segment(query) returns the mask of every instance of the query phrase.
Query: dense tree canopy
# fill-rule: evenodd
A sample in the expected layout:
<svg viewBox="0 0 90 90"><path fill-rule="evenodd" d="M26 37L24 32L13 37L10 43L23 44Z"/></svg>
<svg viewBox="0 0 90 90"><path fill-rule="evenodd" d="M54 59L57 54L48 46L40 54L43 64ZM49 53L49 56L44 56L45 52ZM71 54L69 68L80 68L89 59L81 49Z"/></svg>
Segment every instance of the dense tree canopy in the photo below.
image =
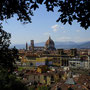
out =
<svg viewBox="0 0 90 90"><path fill-rule="evenodd" d="M4 49L9 47L10 43L11 34L10 34L6 32L0 28L0 49L4 48L2 49Z"/></svg>
<svg viewBox="0 0 90 90"><path fill-rule="evenodd" d="M13 72L14 68L15 61L18 60L18 50L15 48L10 49L9 46L10 46L10 42L11 34L6 32L6 31L3 30L1 24L0 26L0 70L2 68L6 70L11 73Z"/></svg>
<svg viewBox="0 0 90 90"><path fill-rule="evenodd" d="M0 28L0 68L3 68L9 71L9 72L13 72L14 68L15 61L18 60L18 50L15 48L9 49L10 41L11 35Z"/></svg>
<svg viewBox="0 0 90 90"><path fill-rule="evenodd" d="M18 79L17 79L15 75L11 74L8 74L8 70L7 72L4 68L1 69L0 67L0 90L28 90L26 86Z"/></svg>
<svg viewBox="0 0 90 90"><path fill-rule="evenodd" d="M77 22L79 22L81 27L85 28L86 30L90 25L90 10L89 6L90 4L90 0L0 0L0 19L2 22L5 18L6 19L10 18L14 16L14 14L17 14L18 18L16 19L19 20L24 23L31 22L31 16L33 16L33 8L35 11L38 7L39 8L40 3L42 5L43 3L46 7L47 11L54 11L54 7L58 7L58 13L60 13L60 17L57 20L57 22L61 21L64 24L68 23L67 22L71 25L73 21L73 20L77 20Z"/></svg>
<svg viewBox="0 0 90 90"><path fill-rule="evenodd" d="M19 80L17 78L13 73L13 71L14 71L16 67L15 66L15 61L18 60L18 50L15 48L11 48L13 49L9 48L11 35L5 31L1 29L3 28L1 26L0 28L0 90L17 90L15 89L19 90L17 89L22 90L27 90L27 87Z"/></svg>

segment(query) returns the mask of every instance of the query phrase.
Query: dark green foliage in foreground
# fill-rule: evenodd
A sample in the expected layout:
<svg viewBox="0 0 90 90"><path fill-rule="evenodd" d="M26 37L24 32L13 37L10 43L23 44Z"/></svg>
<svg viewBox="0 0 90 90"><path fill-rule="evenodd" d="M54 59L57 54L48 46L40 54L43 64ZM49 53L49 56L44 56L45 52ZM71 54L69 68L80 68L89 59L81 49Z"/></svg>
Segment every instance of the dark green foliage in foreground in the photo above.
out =
<svg viewBox="0 0 90 90"><path fill-rule="evenodd" d="M35 86L31 86L27 89L32 90L50 90L52 89L48 86L43 85L41 86L37 86L35 89Z"/></svg>
<svg viewBox="0 0 90 90"><path fill-rule="evenodd" d="M9 49L10 41L11 35L0 28L0 67L5 68L3 69L8 70L8 72L12 73L15 68L14 65L16 60L18 60L18 50L15 48Z"/></svg>
<svg viewBox="0 0 90 90"><path fill-rule="evenodd" d="M27 89L30 90L35 90L35 86L31 86Z"/></svg>
<svg viewBox="0 0 90 90"><path fill-rule="evenodd" d="M13 71L14 71L16 67L14 65L16 60L18 60L18 50L15 48L10 49L9 47L10 43L10 39L11 35L3 30L2 29L0 26L0 90L27 90L27 89L23 83L19 80L18 80L14 74L13 75Z"/></svg>
<svg viewBox="0 0 90 90"><path fill-rule="evenodd" d="M15 77L16 76L12 74L8 74L8 73L5 69L1 69L0 67L0 90L27 90L27 86L26 88L25 85L19 80Z"/></svg>
<svg viewBox="0 0 90 90"><path fill-rule="evenodd" d="M58 12L60 15L57 21L58 23L59 21L62 22L64 24L69 23L71 26L74 19L75 20L80 23L80 26L86 29L89 28L90 24L90 7L89 9L90 4L90 0L0 0L0 20L2 21L10 18L14 16L15 15L17 15L17 20L19 20L24 23L27 23L28 21L31 22L31 16L33 16L33 10L37 10L35 9L39 8L40 5L45 5L47 10L47 11L51 11L53 12L55 7L58 7Z"/></svg>
<svg viewBox="0 0 90 90"><path fill-rule="evenodd" d="M50 87L46 86L39 86L38 85L37 90L50 90Z"/></svg>
<svg viewBox="0 0 90 90"><path fill-rule="evenodd" d="M75 90L70 87L68 89L69 90Z"/></svg>

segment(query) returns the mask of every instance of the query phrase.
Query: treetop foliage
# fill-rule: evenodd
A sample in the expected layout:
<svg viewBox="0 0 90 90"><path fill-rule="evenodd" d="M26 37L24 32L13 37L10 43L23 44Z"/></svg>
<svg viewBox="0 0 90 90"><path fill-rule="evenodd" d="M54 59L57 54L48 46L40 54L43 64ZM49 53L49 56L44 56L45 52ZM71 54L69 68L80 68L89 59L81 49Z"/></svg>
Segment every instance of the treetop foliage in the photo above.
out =
<svg viewBox="0 0 90 90"><path fill-rule="evenodd" d="M14 16L14 14L17 14L18 18L16 19L19 20L24 23L28 23L29 21L31 24L31 16L33 16L33 10L35 10L40 7L38 6L44 4L46 7L47 11L54 11L54 7L58 7L58 13L60 13L60 15L58 19L57 20L58 23L59 21L63 23L63 24L70 23L68 24L72 25L73 20L77 20L77 22L79 22L81 27L85 28L85 29L89 28L90 24L90 10L89 6L90 4L90 0L0 0L0 20L3 21L4 19L8 19Z"/></svg>
<svg viewBox="0 0 90 90"><path fill-rule="evenodd" d="M8 74L8 73L5 69L1 68L0 69L0 90L28 90L28 89L17 77L13 74Z"/></svg>
<svg viewBox="0 0 90 90"><path fill-rule="evenodd" d="M8 48L10 44L10 42L11 34L10 34L5 31L1 29L0 30L0 49L3 48Z"/></svg>
<svg viewBox="0 0 90 90"><path fill-rule="evenodd" d="M12 73L13 72L15 68L14 66L16 59L17 61L19 56L18 55L18 50L15 48L9 49L10 43L11 34L9 33L8 33L0 28L0 69L3 68L9 72Z"/></svg>

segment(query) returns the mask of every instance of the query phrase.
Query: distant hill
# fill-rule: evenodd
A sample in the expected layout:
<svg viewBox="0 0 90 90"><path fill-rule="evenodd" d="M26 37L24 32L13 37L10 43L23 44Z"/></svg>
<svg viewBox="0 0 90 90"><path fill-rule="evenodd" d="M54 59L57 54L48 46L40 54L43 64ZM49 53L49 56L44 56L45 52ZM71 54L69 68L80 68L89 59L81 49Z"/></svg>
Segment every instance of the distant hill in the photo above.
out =
<svg viewBox="0 0 90 90"><path fill-rule="evenodd" d="M66 49L77 48L79 49L84 48L89 49L90 47L90 41L86 42L82 42L78 43L70 41L68 42L55 42L55 46L57 49L60 48ZM10 48L14 47L14 46L18 49L23 49L24 48L25 50L25 44L20 44L16 45L11 45ZM45 46L45 42L41 42L39 43L35 43L35 46Z"/></svg>
<svg viewBox="0 0 90 90"><path fill-rule="evenodd" d="M62 43L58 45L56 43L56 48L71 49L71 48L84 49L90 49L90 41L86 42L77 43L73 42L66 42L65 44L63 43L62 45Z"/></svg>
<svg viewBox="0 0 90 90"><path fill-rule="evenodd" d="M11 43L10 48L13 48L14 46L18 49L25 49L25 44L18 44L12 45Z"/></svg>
<svg viewBox="0 0 90 90"><path fill-rule="evenodd" d="M89 50L90 46L90 41L86 42L78 46L78 48L88 48Z"/></svg>
<svg viewBox="0 0 90 90"><path fill-rule="evenodd" d="M55 46L57 49L60 48L66 49L75 48L76 45L77 47L77 43L69 41L70 42L55 42Z"/></svg>

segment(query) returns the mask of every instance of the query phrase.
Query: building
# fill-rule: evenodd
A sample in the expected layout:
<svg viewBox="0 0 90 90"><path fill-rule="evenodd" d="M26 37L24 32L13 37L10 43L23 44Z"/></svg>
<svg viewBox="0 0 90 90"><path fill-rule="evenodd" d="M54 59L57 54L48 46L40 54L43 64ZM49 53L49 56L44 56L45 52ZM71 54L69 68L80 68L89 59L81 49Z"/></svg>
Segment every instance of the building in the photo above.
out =
<svg viewBox="0 0 90 90"><path fill-rule="evenodd" d="M62 71L55 72L51 71L49 71L41 73L34 70L35 71L31 70L27 72L25 72L23 77L26 78L28 83L32 83L33 85L36 81L36 83L40 84L44 85L42 84L46 85L50 85L56 82L57 82L63 77L64 73L64 71L62 74ZM47 70L47 67L46 68Z"/></svg>
<svg viewBox="0 0 90 90"><path fill-rule="evenodd" d="M49 35L49 39L46 41L45 45L45 49L48 50L56 50L54 41L52 40L50 36Z"/></svg>
<svg viewBox="0 0 90 90"><path fill-rule="evenodd" d="M41 65L48 65L49 66L53 64L52 62L52 58L50 57L42 57L38 58L40 57L37 57L33 56L35 57L31 56L24 56L21 61L22 65L22 66L31 67L37 67Z"/></svg>
<svg viewBox="0 0 90 90"><path fill-rule="evenodd" d="M49 37L49 39L46 41L45 46L35 46L34 44L34 40L31 40L31 45L29 46L29 50L32 51L39 51L52 50L56 50L54 41L51 39L51 37ZM26 50L28 50L28 44L26 42Z"/></svg>
<svg viewBox="0 0 90 90"><path fill-rule="evenodd" d="M42 46L35 46L34 44L34 40L31 40L31 45L29 46L29 50L34 52L35 51L43 51L44 49L44 47Z"/></svg>
<svg viewBox="0 0 90 90"><path fill-rule="evenodd" d="M69 67L72 68L77 68L86 69L90 69L90 56L85 56L87 55L83 56L80 58L71 58L69 61Z"/></svg>
<svg viewBox="0 0 90 90"><path fill-rule="evenodd" d="M38 66L37 71L37 72L42 73L46 73L48 69L49 68L45 65L40 65L42 66Z"/></svg>
<svg viewBox="0 0 90 90"><path fill-rule="evenodd" d="M28 43L26 41L26 50L29 50Z"/></svg>

